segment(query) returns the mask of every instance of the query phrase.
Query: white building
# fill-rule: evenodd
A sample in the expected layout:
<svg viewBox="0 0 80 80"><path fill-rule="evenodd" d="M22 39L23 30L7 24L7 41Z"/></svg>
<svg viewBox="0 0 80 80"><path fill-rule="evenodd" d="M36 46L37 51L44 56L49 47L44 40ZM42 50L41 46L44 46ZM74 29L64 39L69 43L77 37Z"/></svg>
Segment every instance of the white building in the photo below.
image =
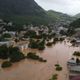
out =
<svg viewBox="0 0 80 80"><path fill-rule="evenodd" d="M70 79L76 76L80 75L80 64L77 65L76 60L71 60L73 59L69 60L67 64L68 66L69 73L69 77Z"/></svg>

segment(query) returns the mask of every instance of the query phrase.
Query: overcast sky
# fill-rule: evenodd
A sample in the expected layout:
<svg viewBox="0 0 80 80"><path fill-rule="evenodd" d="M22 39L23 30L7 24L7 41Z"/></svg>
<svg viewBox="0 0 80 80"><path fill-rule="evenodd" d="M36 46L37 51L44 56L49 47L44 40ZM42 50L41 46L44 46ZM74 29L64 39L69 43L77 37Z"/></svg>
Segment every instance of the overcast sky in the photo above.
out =
<svg viewBox="0 0 80 80"><path fill-rule="evenodd" d="M50 10L50 9L54 10L65 13L72 15L74 15L78 13L80 13L80 0L35 0L40 6L46 10Z"/></svg>

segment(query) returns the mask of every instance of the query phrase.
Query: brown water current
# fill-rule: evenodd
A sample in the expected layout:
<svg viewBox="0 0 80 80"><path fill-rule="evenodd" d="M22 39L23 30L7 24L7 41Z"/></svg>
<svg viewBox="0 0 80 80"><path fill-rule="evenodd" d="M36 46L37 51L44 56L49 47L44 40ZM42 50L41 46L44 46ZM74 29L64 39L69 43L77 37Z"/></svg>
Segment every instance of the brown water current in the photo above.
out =
<svg viewBox="0 0 80 80"><path fill-rule="evenodd" d="M33 60L29 60L27 59L23 60L20 62L13 64L13 66L9 68L5 69L0 68L0 80L49 80L52 76L53 74L57 73L58 75L58 80L69 80L68 77L69 75L67 67L67 61L72 57L72 53L75 51L79 51L80 49L79 47L70 47L70 44L68 43L63 42L61 43L56 43L58 44L51 46L53 47L47 47L44 51L40 51L29 49L27 49L27 52L38 52L36 53L40 56L44 58L42 59L46 59L47 61L46 63L42 62L35 61ZM57 64L58 62L63 68L64 69L60 72L58 72L55 70L55 66L53 65ZM1 61L0 61L1 64L3 62Z"/></svg>

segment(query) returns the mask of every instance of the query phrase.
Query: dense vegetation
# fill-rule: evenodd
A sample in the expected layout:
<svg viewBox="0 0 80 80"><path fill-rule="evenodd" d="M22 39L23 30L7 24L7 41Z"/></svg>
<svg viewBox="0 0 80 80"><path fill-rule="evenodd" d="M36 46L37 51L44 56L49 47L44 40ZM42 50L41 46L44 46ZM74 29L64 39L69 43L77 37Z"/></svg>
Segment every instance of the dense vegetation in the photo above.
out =
<svg viewBox="0 0 80 80"><path fill-rule="evenodd" d="M74 21L70 24L70 27L75 28L80 28L80 18Z"/></svg>
<svg viewBox="0 0 80 80"><path fill-rule="evenodd" d="M31 39L29 44L28 47L33 49L44 50L45 48L45 40L40 41L36 41Z"/></svg>
<svg viewBox="0 0 80 80"><path fill-rule="evenodd" d="M53 42L49 42L45 45L49 46L52 46Z"/></svg>
<svg viewBox="0 0 80 80"><path fill-rule="evenodd" d="M74 27L70 27L69 29L68 27L67 34L65 35L70 36L71 36L75 34L76 32Z"/></svg>
<svg viewBox="0 0 80 80"><path fill-rule="evenodd" d="M41 7L37 5L37 3L33 0L22 0L24 1L20 0L15 1L17 0L0 0L0 12L1 10L0 15L44 15L45 12L44 11Z"/></svg>
<svg viewBox="0 0 80 80"><path fill-rule="evenodd" d="M0 18L7 20L14 21L12 22L19 24L17 25L26 24L48 24L46 23L50 21L49 20L45 11L46 10L44 10L33 0L22 0L24 1L20 0L0 0Z"/></svg>
<svg viewBox="0 0 80 80"><path fill-rule="evenodd" d="M23 53L20 52L19 48L10 46L10 47L5 46L7 45L4 45L0 46L0 59L9 59L9 61L13 62L17 62L23 59L24 57Z"/></svg>
<svg viewBox="0 0 80 80"><path fill-rule="evenodd" d="M31 52L27 54L27 58L30 59L37 60L41 62L45 62L47 61L37 55L35 54L37 53L31 53Z"/></svg>
<svg viewBox="0 0 80 80"><path fill-rule="evenodd" d="M53 19L55 20L53 21L71 21L75 18L69 16L69 15L63 13L62 15L62 13L51 10L50 10L48 11L47 12L48 16L49 16Z"/></svg>
<svg viewBox="0 0 80 80"><path fill-rule="evenodd" d="M9 61L4 61L1 66L3 68L11 67L12 65L13 64Z"/></svg>
<svg viewBox="0 0 80 80"><path fill-rule="evenodd" d="M24 1L20 0L0 0L0 18L4 19L8 21L12 21L17 24L19 25L26 24L38 24L38 25L42 24L46 24L53 23L54 22L62 19L63 20L69 20L69 21L74 19L68 15L61 13L53 11L49 10L51 11L46 11L39 6L34 0L22 0Z"/></svg>
<svg viewBox="0 0 80 80"><path fill-rule="evenodd" d="M36 38L36 36L37 36L35 31L31 30L27 31L24 35L24 38Z"/></svg>
<svg viewBox="0 0 80 80"><path fill-rule="evenodd" d="M2 38L11 38L11 35L7 33L6 33L2 35Z"/></svg>
<svg viewBox="0 0 80 80"><path fill-rule="evenodd" d="M24 54L20 52L19 48L10 46L10 47L5 46L7 45L4 45L0 46L0 59L4 59L8 61L4 61L1 66L2 68L6 68L12 66L12 63L21 61L21 60L25 58Z"/></svg>
<svg viewBox="0 0 80 80"><path fill-rule="evenodd" d="M55 67L56 67L56 71L62 71L62 67L58 64L56 64Z"/></svg>
<svg viewBox="0 0 80 80"><path fill-rule="evenodd" d="M17 62L25 58L23 53L21 53L19 49L16 47L10 47L9 50L9 54L10 52L9 57L11 62Z"/></svg>
<svg viewBox="0 0 80 80"><path fill-rule="evenodd" d="M80 58L80 52L76 51L72 54L75 56L79 56Z"/></svg>

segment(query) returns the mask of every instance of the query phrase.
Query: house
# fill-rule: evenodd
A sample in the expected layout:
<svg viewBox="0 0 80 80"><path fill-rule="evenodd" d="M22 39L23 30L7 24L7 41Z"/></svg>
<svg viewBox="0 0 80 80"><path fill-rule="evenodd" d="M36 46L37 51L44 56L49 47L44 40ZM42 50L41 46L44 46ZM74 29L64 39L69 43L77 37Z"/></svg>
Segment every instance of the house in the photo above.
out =
<svg viewBox="0 0 80 80"><path fill-rule="evenodd" d="M16 34L16 32L12 31L6 31L2 33L5 34L10 34L12 39L13 38L14 38Z"/></svg>
<svg viewBox="0 0 80 80"><path fill-rule="evenodd" d="M10 22L6 25L11 26L14 24L11 22Z"/></svg>
<svg viewBox="0 0 80 80"><path fill-rule="evenodd" d="M3 45L11 46L14 45L15 42L13 41L1 41L0 44L0 46Z"/></svg>
<svg viewBox="0 0 80 80"><path fill-rule="evenodd" d="M80 64L77 64L75 59L72 59L68 61L67 64L69 72L69 76L70 80L75 80L71 78L73 78L79 75L80 75Z"/></svg>

